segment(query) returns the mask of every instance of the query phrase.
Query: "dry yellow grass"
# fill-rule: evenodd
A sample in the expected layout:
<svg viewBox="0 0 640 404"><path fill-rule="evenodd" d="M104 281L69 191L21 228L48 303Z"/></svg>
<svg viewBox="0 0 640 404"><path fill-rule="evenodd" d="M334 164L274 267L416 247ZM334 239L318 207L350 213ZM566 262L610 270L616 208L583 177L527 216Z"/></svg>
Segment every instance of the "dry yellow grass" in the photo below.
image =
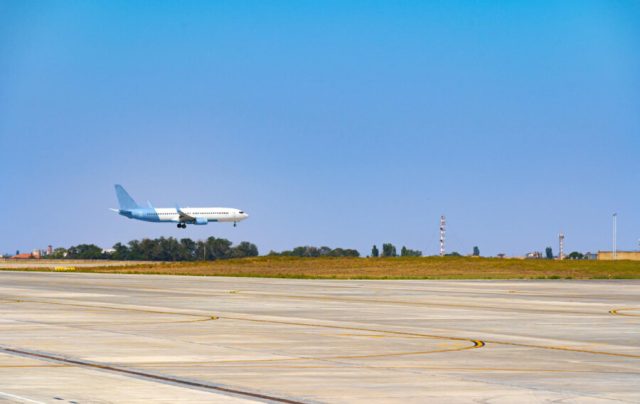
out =
<svg viewBox="0 0 640 404"><path fill-rule="evenodd" d="M206 262L174 263L131 263L131 265L114 267L90 267L76 268L77 272L168 274L181 275L304 278L339 279L640 279L640 261L572 261L503 259L455 257L385 258L305 258L283 257L257 257L251 258ZM33 268L33 270L47 270L42 268Z"/></svg>

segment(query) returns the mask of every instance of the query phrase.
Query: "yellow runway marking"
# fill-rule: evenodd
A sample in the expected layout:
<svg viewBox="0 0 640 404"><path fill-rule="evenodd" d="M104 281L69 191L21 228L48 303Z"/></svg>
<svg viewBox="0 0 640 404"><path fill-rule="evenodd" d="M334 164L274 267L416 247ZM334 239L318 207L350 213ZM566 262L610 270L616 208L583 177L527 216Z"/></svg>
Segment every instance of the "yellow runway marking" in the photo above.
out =
<svg viewBox="0 0 640 404"><path fill-rule="evenodd" d="M618 309L614 309L609 311L610 314L615 315L623 316L636 317L640 317L640 313L637 314L629 313L625 313L628 311L638 311L640 312L640 308L620 308Z"/></svg>

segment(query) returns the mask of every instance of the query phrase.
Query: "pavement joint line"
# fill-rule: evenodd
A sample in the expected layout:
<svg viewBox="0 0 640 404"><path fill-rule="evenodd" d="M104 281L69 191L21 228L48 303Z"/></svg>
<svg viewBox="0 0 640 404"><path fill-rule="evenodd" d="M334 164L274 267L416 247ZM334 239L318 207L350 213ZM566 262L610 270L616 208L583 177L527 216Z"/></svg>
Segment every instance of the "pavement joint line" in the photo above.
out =
<svg viewBox="0 0 640 404"><path fill-rule="evenodd" d="M534 309L511 307L483 306L484 305L469 305L449 303L429 302L416 302L393 300L381 300L361 298L349 298L334 296L306 295L308 296L284 294L261 292L253 291L249 292L241 291L233 291L237 294L248 295L254 295L285 298L303 300L322 300L372 304L370 303L393 305L422 306L435 306L478 309L478 308L501 311L531 312L536 313L553 313L564 314L587 315L607 315L603 312L585 312L551 309Z"/></svg>
<svg viewBox="0 0 640 404"><path fill-rule="evenodd" d="M444 307L471 308L473 309L482 308L490 310L514 312L549 313L584 315L607 315L603 312L583 312L566 310L548 309L536 309L512 307L505 307L474 305L432 302L416 302L392 300L379 300L363 298L346 298L338 296L330 296L310 295L306 296L298 295L283 294L254 291L230 290L223 290L207 292L185 292L168 290L161 288L125 288L123 289L136 290L163 291L180 294L196 294L206 296L222 296L230 294L243 295L254 295L285 298L303 300L324 300L340 302L353 303L377 304L434 307ZM98 286L97 289L104 289L107 287Z"/></svg>
<svg viewBox="0 0 640 404"><path fill-rule="evenodd" d="M115 287L119 289L128 290L159 291L177 294L200 295L223 295L229 293L230 289L177 291L177 290L165 287L131 287L125 286L120 283L101 283L99 286L84 279L79 282L83 286L95 289L107 289L111 287ZM253 285L298 285L295 278L292 282L282 278L244 278L243 280ZM456 294L464 294L467 292L462 292L449 287L436 287L431 286L424 288L402 289L408 291L426 293L444 293L445 295ZM509 290L505 292L523 296L557 297L554 293L548 293L537 291L529 291ZM324 288L333 280L330 279L316 279L316 285L305 285L305 287ZM331 288L348 289L362 289L364 285L342 285L330 284ZM486 291L475 291L472 293L480 295L495 295L502 296L506 293L503 291ZM225 282L234 277L215 277L216 284ZM380 291L394 290L378 284L373 290ZM46 285L62 283L60 282L47 280ZM367 282L371 281L376 282L380 281L385 282L384 280L364 280L357 281ZM178 277L184 275L163 275L165 276ZM465 282L465 280L456 281L451 279L449 282ZM56 274L52 271L47 271L46 274ZM269 279L273 282L264 282L263 279ZM91 273L82 272L83 275L91 275ZM142 274L132 274L140 276L150 276ZM24 272L18 270L9 272ZM132 275L130 274L117 274L120 275ZM106 273L95 273L98 274L108 274Z"/></svg>
<svg viewBox="0 0 640 404"><path fill-rule="evenodd" d="M70 367L70 365L60 364L53 364L49 365L0 365L0 369L11 368L57 368Z"/></svg>
<svg viewBox="0 0 640 404"><path fill-rule="evenodd" d="M233 395L252 398L270 402L290 404L305 404L301 401L268 395L260 393L248 391L200 381L183 379L178 377L151 373L140 370L123 368L118 366L60 356L52 353L46 353L8 347L0 345L0 352L36 359L44 360L111 372L131 376L135 376L157 382L165 382L184 387L201 389L218 392L227 393Z"/></svg>
<svg viewBox="0 0 640 404"><path fill-rule="evenodd" d="M561 369L535 369L513 368L470 367L444 367L430 366L408 365L401 366L395 365L367 365L366 368L381 369L412 369L431 370L454 371L468 371L473 372L484 371L505 372L558 373L586 373L625 374L640 375L640 372L630 371L613 371L591 370ZM138 367L148 368L163 367L188 367L196 365L207 365L205 367L212 367L235 368L273 368L278 369L284 367L294 369L330 369L334 369L336 366L326 365L288 365L282 364L268 365L252 364L248 365L238 364L238 366L231 366L225 362L217 362L191 362L175 364L173 363L149 363L137 364Z"/></svg>
<svg viewBox="0 0 640 404"><path fill-rule="evenodd" d="M382 332L391 334L421 336L429 338L448 340L471 341L476 341L470 338L458 337L453 337L398 331L388 331L359 327L340 326L325 324L314 324L302 322L294 322L279 320L254 319L232 316L217 316L221 319L227 319L239 321L246 321L264 323L291 325L314 327L333 329L341 329L371 332ZM483 345L472 348L484 347L488 343L500 345L515 346L529 348L542 349L603 355L640 359L640 355L610 352L592 350L548 345L541 345L482 339ZM200 314L141 309L116 307L105 305L88 305L64 303L50 301L30 300L22 300L27 302L46 303L82 307L112 309L117 310L146 312L162 314L181 314L193 316L204 316Z"/></svg>

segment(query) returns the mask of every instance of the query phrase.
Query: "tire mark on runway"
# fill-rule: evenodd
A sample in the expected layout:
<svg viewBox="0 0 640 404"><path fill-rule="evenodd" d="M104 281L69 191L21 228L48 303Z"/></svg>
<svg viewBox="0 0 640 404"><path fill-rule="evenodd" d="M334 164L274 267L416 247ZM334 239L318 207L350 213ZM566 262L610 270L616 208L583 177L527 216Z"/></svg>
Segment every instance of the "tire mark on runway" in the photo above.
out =
<svg viewBox="0 0 640 404"><path fill-rule="evenodd" d="M98 308L110 310L139 311L158 314L185 315L192 316L207 317L203 319L182 321L183 323L201 322L219 319L277 324L297 326L315 327L353 331L363 331L407 337L470 342L471 345L463 347L448 348L437 350L421 351L401 352L382 354L359 355L343 356L319 357L305 357L252 360L247 362L270 361L287 361L311 359L320 360L345 359L354 359L393 356L404 356L436 353L453 352L481 348L486 345L483 341L466 338L424 334L422 333L415 333L364 328L309 323L303 322L290 322L275 320L252 319L228 316L206 316L199 314L185 313L116 307L73 304L55 302L28 300L22 300L22 302L52 304L67 306L79 306L85 308ZM70 324L64 324L29 321L41 324L70 327ZM181 321L175 321L173 322L148 322L143 324L181 323ZM95 325L112 325L115 323L99 323ZM76 326L72 328L87 329L91 329L84 327ZM138 335L120 332L127 335Z"/></svg>
<svg viewBox="0 0 640 404"><path fill-rule="evenodd" d="M379 358L390 357L409 356L461 351L483 347L485 345L483 341L473 341L472 345L462 347L448 348L424 351L417 351L401 352L377 354L359 355L325 356L321 357L313 356L299 356L292 358L251 359L243 360L223 360L212 362L205 362L208 363L228 364L237 363L255 363L278 362L286 362L312 360L313 361L326 361L344 359L358 359Z"/></svg>
<svg viewBox="0 0 640 404"><path fill-rule="evenodd" d="M459 337L450 337L438 335L397 331L392 331L375 329L358 327L340 326L334 325L303 322L296 322L281 320L271 320L229 316L209 316L221 319L226 319L238 321L242 321L275 324L335 329L381 333L438 339L443 340L466 341L474 343L473 348L484 347L482 340L477 343L474 339ZM159 310L142 309L125 307L120 307L105 305L92 305L73 303L64 303L51 301L29 300L21 300L22 302L39 303L88 308L98 308L110 310L130 311L150 313L161 314L181 315L199 317L205 317L205 315L201 314Z"/></svg>
<svg viewBox="0 0 640 404"><path fill-rule="evenodd" d="M143 378L153 381L173 384L181 386L225 393L238 396L246 397L280 403L295 404L303 404L302 402L284 398L228 387L221 385L192 380L183 379L178 377L151 373L140 370L130 369L101 363L69 358L50 353L37 352L33 351L0 346L0 352L20 356L89 368L94 369Z"/></svg>
<svg viewBox="0 0 640 404"><path fill-rule="evenodd" d="M270 320L222 315L218 318L239 321L243 321L260 323L279 324L283 325L300 326L343 330L382 333L405 336L419 337L442 340L465 341L470 342L474 345L464 348L467 349L481 348L486 345L483 341L460 337L456 337L410 332L374 329L366 327L344 326L303 322L299 322L280 320Z"/></svg>

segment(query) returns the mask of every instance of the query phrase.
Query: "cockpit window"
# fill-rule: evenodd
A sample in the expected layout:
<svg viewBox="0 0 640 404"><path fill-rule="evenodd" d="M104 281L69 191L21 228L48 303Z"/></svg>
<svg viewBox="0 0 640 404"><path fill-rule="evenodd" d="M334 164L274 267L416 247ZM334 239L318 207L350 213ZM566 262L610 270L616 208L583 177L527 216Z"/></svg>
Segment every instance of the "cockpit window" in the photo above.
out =
<svg viewBox="0 0 640 404"><path fill-rule="evenodd" d="M243 214L244 214L244 211L241 211L238 213Z"/></svg>

